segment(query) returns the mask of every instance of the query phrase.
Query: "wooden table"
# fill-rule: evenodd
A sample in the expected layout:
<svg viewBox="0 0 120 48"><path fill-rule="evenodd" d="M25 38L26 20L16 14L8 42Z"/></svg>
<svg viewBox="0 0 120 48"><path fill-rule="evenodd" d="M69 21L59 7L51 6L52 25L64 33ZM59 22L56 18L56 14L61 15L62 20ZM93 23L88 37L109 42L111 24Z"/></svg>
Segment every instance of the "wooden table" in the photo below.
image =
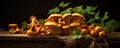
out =
<svg viewBox="0 0 120 48"><path fill-rule="evenodd" d="M65 42L60 41L57 37L45 37L33 36L29 36L25 34L8 34L10 33L6 31L2 31L1 33L0 31L0 48L63 48L65 46ZM120 32L113 32L109 37L108 35L107 40L109 44L109 48L116 48L120 47Z"/></svg>
<svg viewBox="0 0 120 48"><path fill-rule="evenodd" d="M33 36L29 36L25 34L10 34L6 31L2 31L1 33L0 31L0 48L62 48L62 47L64 43L59 41L56 37L41 37Z"/></svg>
<svg viewBox="0 0 120 48"><path fill-rule="evenodd" d="M112 32L111 35L108 36L107 40L109 44L109 47L112 48L120 48L120 32Z"/></svg>

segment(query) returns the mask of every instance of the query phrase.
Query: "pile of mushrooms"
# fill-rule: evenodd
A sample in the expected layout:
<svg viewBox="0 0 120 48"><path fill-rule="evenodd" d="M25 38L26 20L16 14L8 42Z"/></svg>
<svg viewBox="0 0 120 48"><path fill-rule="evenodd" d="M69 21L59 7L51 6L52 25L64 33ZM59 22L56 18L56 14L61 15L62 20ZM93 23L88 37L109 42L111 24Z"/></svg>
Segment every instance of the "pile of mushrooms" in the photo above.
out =
<svg viewBox="0 0 120 48"><path fill-rule="evenodd" d="M82 24L85 19L84 16L78 13L67 13L63 15L61 14L51 14L48 18L44 20L45 22L44 26L43 24L40 24L42 23L38 21L36 17L32 15L30 18L30 22L28 25L27 23L27 27L26 34L30 36L39 36L43 35L41 36L52 35L71 35L74 29L76 32L79 28L80 30L80 25ZM14 27L12 27L13 29L10 30L16 30L18 27L18 26L14 29ZM13 32L18 32L19 31L15 31ZM9 26L11 26L10 24ZM10 31L12 32L14 31Z"/></svg>

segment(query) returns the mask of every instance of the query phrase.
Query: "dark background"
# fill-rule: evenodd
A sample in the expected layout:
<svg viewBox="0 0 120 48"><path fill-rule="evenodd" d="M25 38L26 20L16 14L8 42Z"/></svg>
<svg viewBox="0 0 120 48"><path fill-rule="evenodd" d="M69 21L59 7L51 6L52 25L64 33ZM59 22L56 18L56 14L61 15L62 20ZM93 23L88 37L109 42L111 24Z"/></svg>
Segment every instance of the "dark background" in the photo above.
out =
<svg viewBox="0 0 120 48"><path fill-rule="evenodd" d="M80 5L87 6L85 5L98 6L98 8L96 8L102 12L108 11L109 13L109 17L110 19L114 19L118 21L120 20L119 13L120 15L119 10L120 12L119 5L120 3L117 1L115 1L111 0L113 1L107 0L4 0L2 1L1 2L1 7L0 11L1 9L0 22L0 28L5 28L6 31L8 28L8 24L13 23L17 23L15 24L21 25L21 22L25 21L29 21L29 17L32 15L34 15L39 19L41 18L46 19L48 17L47 13L48 15L48 10L53 8L58 5L61 1L68 2L72 3L69 5L72 7ZM120 31L119 28L115 31Z"/></svg>

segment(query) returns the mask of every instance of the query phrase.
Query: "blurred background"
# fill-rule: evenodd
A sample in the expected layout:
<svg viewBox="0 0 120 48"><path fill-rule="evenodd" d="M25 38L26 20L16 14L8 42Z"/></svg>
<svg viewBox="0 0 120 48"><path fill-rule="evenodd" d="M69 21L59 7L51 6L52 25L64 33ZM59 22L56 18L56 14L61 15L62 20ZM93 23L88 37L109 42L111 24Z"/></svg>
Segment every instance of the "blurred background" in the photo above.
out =
<svg viewBox="0 0 120 48"><path fill-rule="evenodd" d="M1 2L0 0L1 5L1 9L0 10L1 10L0 21L0 29L8 30L8 24L13 23L15 23L19 25L20 26L23 21L28 21L29 23L29 18L31 15L35 15L37 18L38 19L45 19L49 16L48 14L48 10L49 10L60 4L60 2L69 2L71 3L70 6L73 7L80 5L86 6L89 5L94 6L98 6L98 7L97 9L104 13L106 11L107 11L110 13L108 14L110 19L114 19L120 22L119 20L120 20L119 14L120 8L119 10L119 5L118 1L104 0L2 0ZM116 30L116 31L120 31L120 28L119 28L117 29Z"/></svg>

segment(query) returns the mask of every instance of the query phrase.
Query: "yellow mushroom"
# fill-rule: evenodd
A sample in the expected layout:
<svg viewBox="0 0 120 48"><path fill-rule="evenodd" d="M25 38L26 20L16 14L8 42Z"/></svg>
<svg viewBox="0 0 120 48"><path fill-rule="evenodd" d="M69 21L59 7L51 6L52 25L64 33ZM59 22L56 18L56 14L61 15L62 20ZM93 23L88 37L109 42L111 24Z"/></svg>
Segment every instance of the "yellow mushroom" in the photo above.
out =
<svg viewBox="0 0 120 48"><path fill-rule="evenodd" d="M70 25L71 30L75 30L77 32L78 32L80 28L80 24L85 20L84 16L78 13L73 13L71 17L72 22L71 20L72 24L71 22ZM71 32L72 32L73 31L71 31Z"/></svg>
<svg viewBox="0 0 120 48"><path fill-rule="evenodd" d="M52 14L48 17L49 18L45 20L45 22L44 26L47 28L45 32L46 34L50 34L57 35L61 34L60 24L59 23L59 19L63 17L62 16L61 14Z"/></svg>
<svg viewBox="0 0 120 48"><path fill-rule="evenodd" d="M42 25L33 14L30 18L31 23L27 25L27 29L29 30L26 31L26 35L27 34L31 36L35 36L39 33L41 28L42 28Z"/></svg>
<svg viewBox="0 0 120 48"><path fill-rule="evenodd" d="M71 13L68 13L64 14L60 20L60 23L62 27L63 31L65 35L70 35L71 33L71 31L70 26L69 26L71 22L71 18L72 14Z"/></svg>
<svg viewBox="0 0 120 48"><path fill-rule="evenodd" d="M48 22L54 22L58 23L58 20L63 17L62 16L61 14L52 14L44 21L46 22L50 21Z"/></svg>
<svg viewBox="0 0 120 48"><path fill-rule="evenodd" d="M71 19L72 15L71 13L67 13L63 15L61 20L60 20L63 27L61 28L69 28L69 24L71 23Z"/></svg>
<svg viewBox="0 0 120 48"><path fill-rule="evenodd" d="M21 32L17 24L10 24L8 25L9 29L10 34L11 33L18 34L19 33L20 35Z"/></svg>
<svg viewBox="0 0 120 48"><path fill-rule="evenodd" d="M73 22L80 22L80 23L84 21L85 20L86 20L84 16L82 14L78 13L73 13L72 16Z"/></svg>

